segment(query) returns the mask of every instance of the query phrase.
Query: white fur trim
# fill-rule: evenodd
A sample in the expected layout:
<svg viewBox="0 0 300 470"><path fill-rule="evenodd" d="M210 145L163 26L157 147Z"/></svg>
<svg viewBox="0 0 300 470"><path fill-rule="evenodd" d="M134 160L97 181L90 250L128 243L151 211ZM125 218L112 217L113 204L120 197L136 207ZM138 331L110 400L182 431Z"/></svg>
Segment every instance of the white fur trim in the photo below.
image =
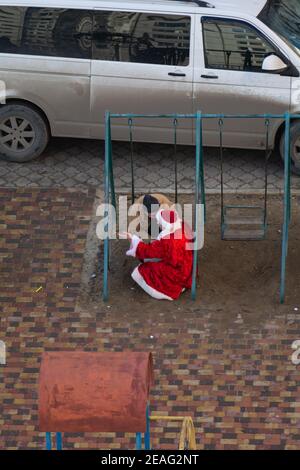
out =
<svg viewBox="0 0 300 470"><path fill-rule="evenodd" d="M160 240L169 236L182 228L182 224L181 220L178 220L175 224L171 225L170 223L170 228L167 228L162 231L159 235L157 239Z"/></svg>
<svg viewBox="0 0 300 470"><path fill-rule="evenodd" d="M172 224L167 222L162 218L162 212L166 211L164 210L166 209L160 209L156 215L157 224L158 222L159 226L161 226L163 230L162 231L159 235L157 239L160 240L174 233L182 228L182 222L179 217L176 211L174 211L177 217L177 218L176 222Z"/></svg>
<svg viewBox="0 0 300 470"><path fill-rule="evenodd" d="M132 278L148 295L157 300L164 300L173 301L173 299L160 292L148 285L140 273L138 267L136 267L134 271L132 273Z"/></svg>
<svg viewBox="0 0 300 470"><path fill-rule="evenodd" d="M138 236L134 235L132 237L130 248L126 253L127 256L136 257L136 254L137 248L140 242L142 241Z"/></svg>

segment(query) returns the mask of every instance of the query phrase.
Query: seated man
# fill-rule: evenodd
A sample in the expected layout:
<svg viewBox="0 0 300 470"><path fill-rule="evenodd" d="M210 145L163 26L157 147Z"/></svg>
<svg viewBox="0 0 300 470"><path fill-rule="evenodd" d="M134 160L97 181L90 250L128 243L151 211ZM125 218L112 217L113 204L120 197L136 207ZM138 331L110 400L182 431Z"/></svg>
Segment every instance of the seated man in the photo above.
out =
<svg viewBox="0 0 300 470"><path fill-rule="evenodd" d="M142 263L132 272L132 277L137 284L147 293L152 297L158 300L176 300L184 290L191 288L192 284L193 252L190 248L190 243L191 239L185 234L184 224L180 219L176 211L160 209L155 217L162 230L157 239L153 242L149 244L144 243L137 235L125 234L131 243L130 248L126 255L138 258ZM144 262L148 259L159 259L155 262Z"/></svg>
<svg viewBox="0 0 300 470"><path fill-rule="evenodd" d="M171 208L172 204L170 200L165 196L161 194L147 194L138 198L135 204L142 205L144 210L143 214L147 219L143 225L144 227L148 226L148 233L151 237L153 225L153 221L159 209L167 209ZM138 226L138 231L140 228Z"/></svg>

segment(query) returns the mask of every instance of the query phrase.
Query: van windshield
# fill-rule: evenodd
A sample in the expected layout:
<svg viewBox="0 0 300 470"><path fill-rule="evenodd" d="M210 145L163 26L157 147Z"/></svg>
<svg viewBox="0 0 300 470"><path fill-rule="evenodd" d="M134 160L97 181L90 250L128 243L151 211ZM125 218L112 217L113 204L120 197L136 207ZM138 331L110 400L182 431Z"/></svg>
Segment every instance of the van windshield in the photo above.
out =
<svg viewBox="0 0 300 470"><path fill-rule="evenodd" d="M283 39L300 55L300 0L268 0L264 8L258 16L258 18Z"/></svg>

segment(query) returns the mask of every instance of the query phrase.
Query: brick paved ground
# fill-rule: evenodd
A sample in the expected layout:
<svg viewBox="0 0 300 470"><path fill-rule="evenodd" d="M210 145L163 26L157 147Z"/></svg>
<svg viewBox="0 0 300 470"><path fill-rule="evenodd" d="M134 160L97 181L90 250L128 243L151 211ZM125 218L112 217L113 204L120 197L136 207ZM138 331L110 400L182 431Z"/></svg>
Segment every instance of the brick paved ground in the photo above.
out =
<svg viewBox="0 0 300 470"><path fill-rule="evenodd" d="M154 351L156 381L151 400L154 411L162 413L193 414L196 423L199 448L229 448L254 449L279 448L294 449L299 447L300 403L299 369L291 363L291 343L300 337L300 320L292 305L278 306L273 299L266 298L265 306L260 312L254 307L241 305L241 315L230 315L231 305L215 307L199 304L196 308L186 299L183 304L170 305L160 304L154 309L139 295L141 315L137 315L120 305L96 303L74 307L78 298L85 243L94 197L93 191L75 189L32 190L26 189L12 190L2 189L0 193L1 321L1 338L8 344L7 366L0 366L0 448L42 448L45 442L37 427L37 384L40 356L43 350L71 350L75 349L113 351L130 349ZM101 448L126 447L130 436L99 435L65 435L65 448ZM164 448L175 446L179 430L174 424L167 427L162 424L155 429L154 445ZM224 324L223 310L229 311L229 320ZM42 291L35 292L42 285Z"/></svg>
<svg viewBox="0 0 300 470"><path fill-rule="evenodd" d="M48 188L53 186L71 188L86 188L87 185L96 186L102 185L103 169L104 143L100 141L96 141L69 139L52 139L49 146L42 157L35 161L24 165L13 164L0 161L0 187L39 187ZM135 149L135 156L136 188L140 191L163 188L167 192L172 190L174 185L174 174L173 147L165 145L136 144ZM259 151L239 150L228 150L224 153L226 157L225 170L225 189L232 191L258 190L264 187L264 153ZM129 146L125 143L114 143L114 172L116 180L116 187L122 190L130 189ZM179 189L185 191L191 191L194 184L194 155L195 149L191 147L179 147L178 157ZM220 164L218 150L210 148L205 150L206 161L205 165L207 190L218 190L220 179ZM273 155L269 168L269 188L273 191L282 191L282 165L278 156ZM295 188L300 189L300 178L293 178L293 184Z"/></svg>
<svg viewBox="0 0 300 470"><path fill-rule="evenodd" d="M141 350L150 350L154 352L156 384L151 397L152 411L164 415L190 415L194 418L197 431L197 444L200 449L298 449L300 416L299 409L299 372L290 362L291 344L300 333L300 322L289 325L285 315L266 320L258 326L246 324L236 317L229 328L219 321L217 312L201 308L196 312L185 306L183 315L179 312L151 312L148 319L133 317L130 313L117 311L103 314L96 320L96 336L88 332L88 326L81 325L81 331L86 333L91 341L89 348L94 347L99 350L118 351L130 349ZM125 448L128 441L132 447L133 441L120 435L98 438L94 436L69 438L66 446L71 447L76 440L75 447L96 446L100 448ZM154 448L176 448L179 434L178 426L161 422L154 429Z"/></svg>
<svg viewBox="0 0 300 470"><path fill-rule="evenodd" d="M76 348L84 340L79 331L72 331L71 324L74 320L74 307L81 280L82 259L85 247L87 231L91 215L94 196L93 191L65 190L20 190L0 190L0 274L1 280L0 295L1 327L0 338L7 343L7 367L1 365L0 396L0 447L4 448L35 446L39 438L37 433L33 432L36 428L37 393L36 386L40 354L45 349L71 347ZM42 291L34 292L42 286Z"/></svg>

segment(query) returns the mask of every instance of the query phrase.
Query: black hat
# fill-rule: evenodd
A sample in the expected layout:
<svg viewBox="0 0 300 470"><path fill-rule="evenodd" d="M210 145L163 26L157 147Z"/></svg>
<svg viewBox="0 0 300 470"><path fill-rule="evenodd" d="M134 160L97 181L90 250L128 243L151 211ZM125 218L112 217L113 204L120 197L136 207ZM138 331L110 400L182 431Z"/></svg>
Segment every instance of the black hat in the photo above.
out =
<svg viewBox="0 0 300 470"><path fill-rule="evenodd" d="M146 207L148 214L151 214L153 211L154 206L156 206L158 210L159 206L159 202L156 198L149 194L147 194L146 196L145 194L143 201L143 205Z"/></svg>

